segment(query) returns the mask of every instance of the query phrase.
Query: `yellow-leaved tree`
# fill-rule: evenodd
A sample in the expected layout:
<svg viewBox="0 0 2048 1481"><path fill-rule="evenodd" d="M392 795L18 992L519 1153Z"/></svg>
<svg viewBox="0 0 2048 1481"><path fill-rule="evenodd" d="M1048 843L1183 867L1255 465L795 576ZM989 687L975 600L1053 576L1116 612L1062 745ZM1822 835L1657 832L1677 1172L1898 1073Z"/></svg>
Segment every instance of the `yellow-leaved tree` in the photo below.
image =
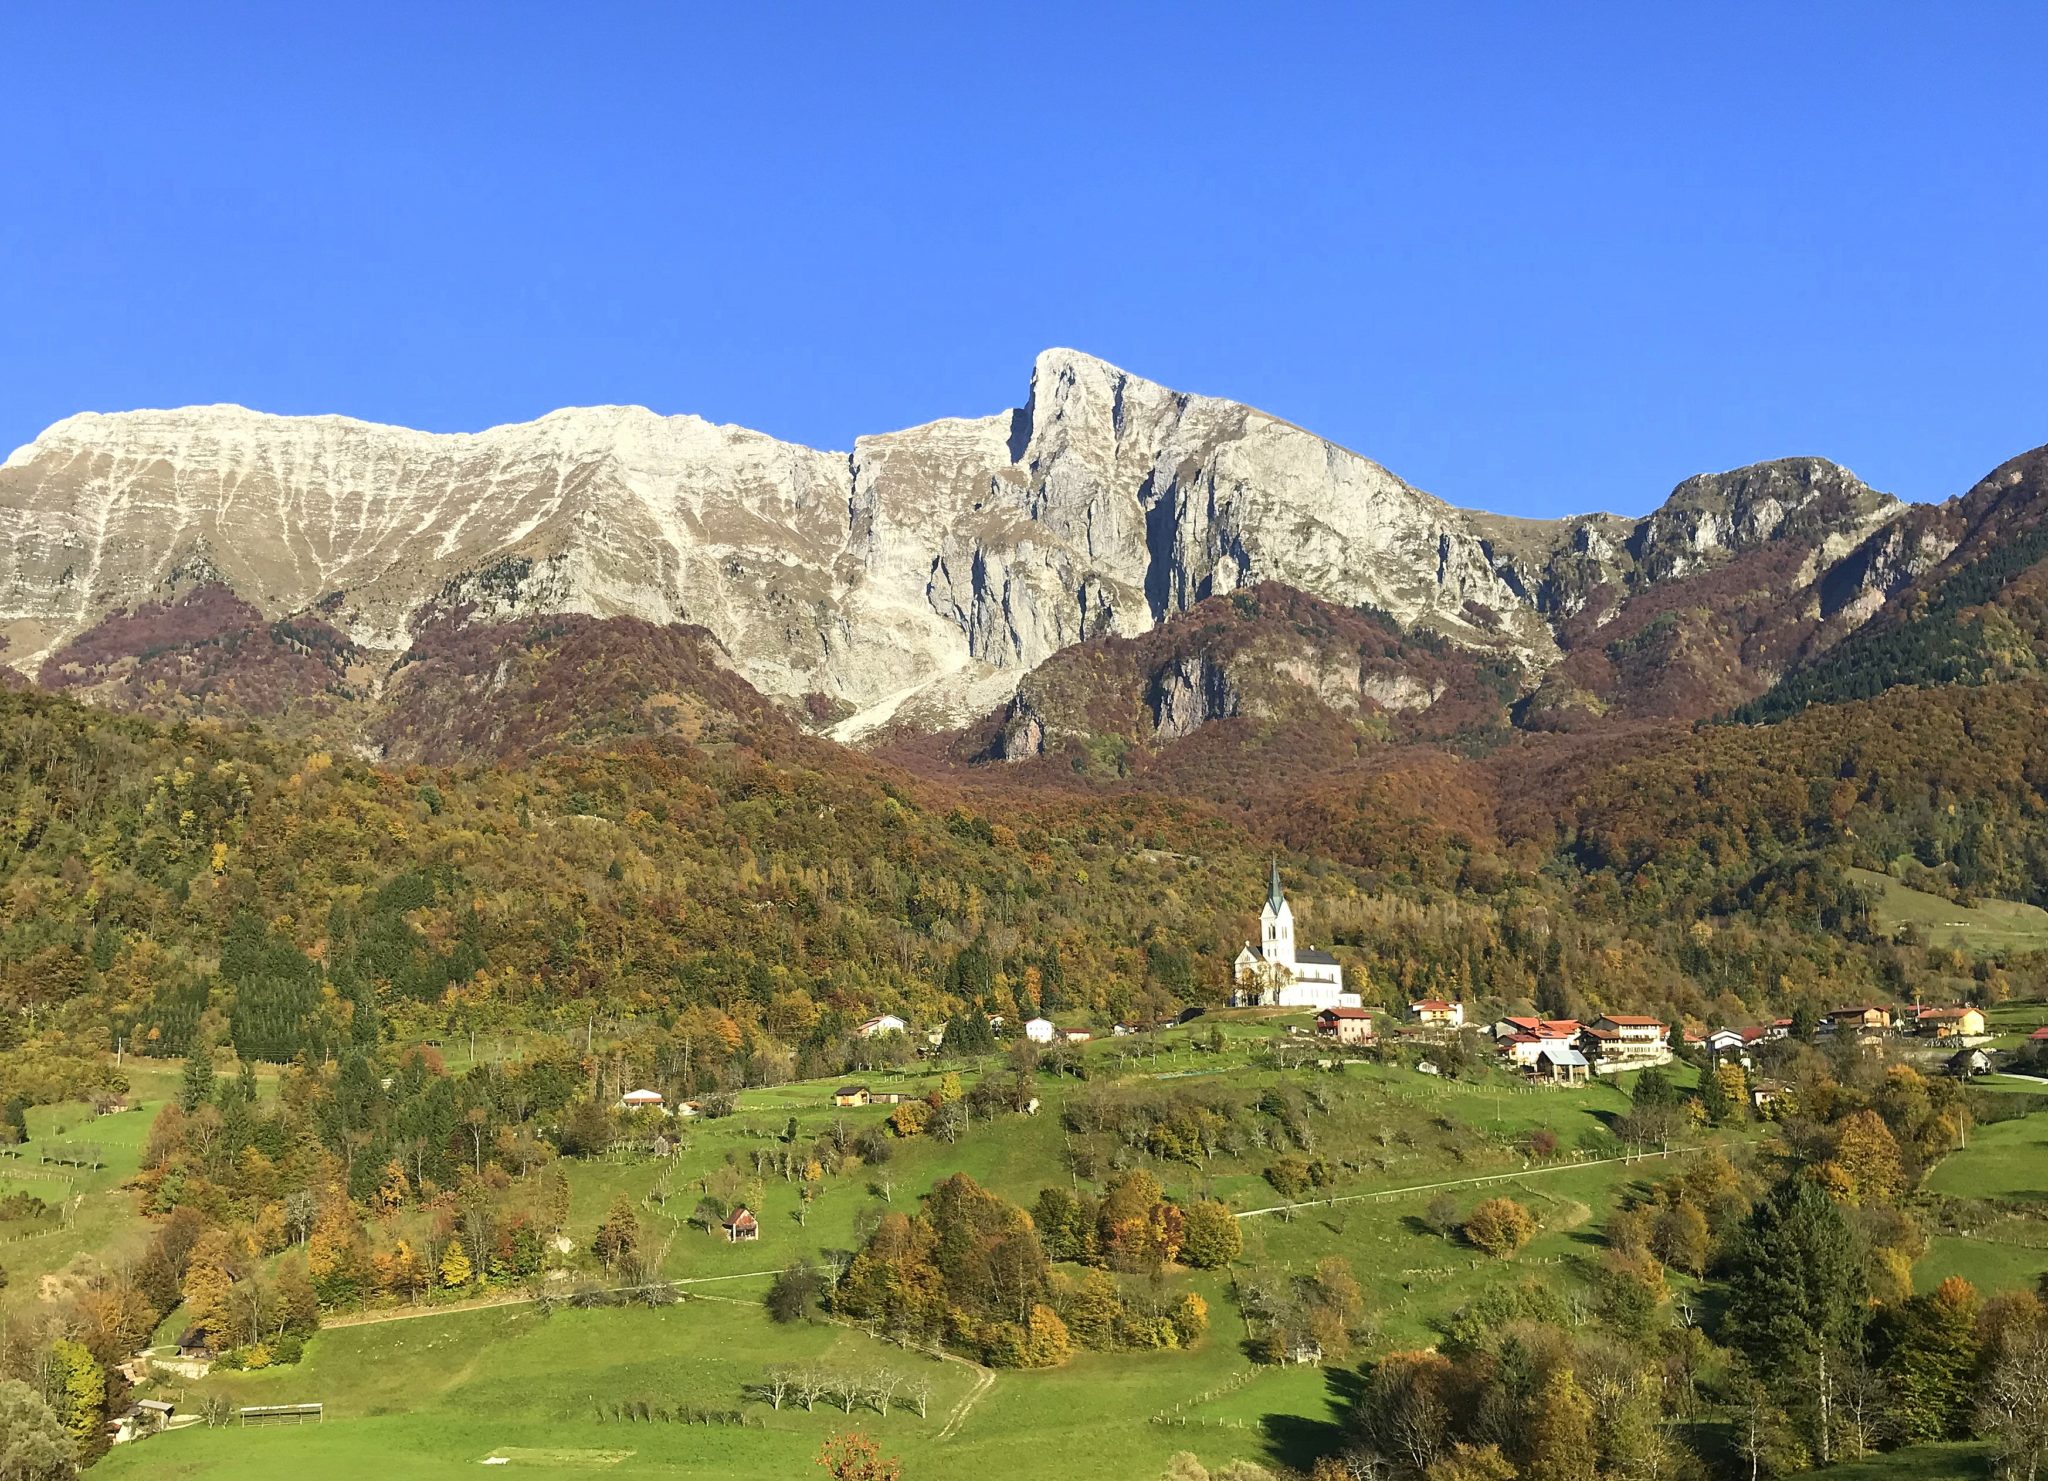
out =
<svg viewBox="0 0 2048 1481"><path fill-rule="evenodd" d="M469 1284L473 1278L472 1265L461 1240L455 1239L448 1243L439 1263L439 1272L442 1285L450 1289L458 1289Z"/></svg>

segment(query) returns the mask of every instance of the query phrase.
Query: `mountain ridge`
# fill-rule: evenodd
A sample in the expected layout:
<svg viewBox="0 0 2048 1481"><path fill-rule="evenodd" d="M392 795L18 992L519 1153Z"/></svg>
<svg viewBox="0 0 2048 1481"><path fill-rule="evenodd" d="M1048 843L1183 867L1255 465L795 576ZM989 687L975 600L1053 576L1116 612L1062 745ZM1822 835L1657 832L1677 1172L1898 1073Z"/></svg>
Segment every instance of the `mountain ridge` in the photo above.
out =
<svg viewBox="0 0 2048 1481"><path fill-rule="evenodd" d="M1778 459L1687 479L1642 517L1594 513L1537 522L1458 508L1362 455L1244 403L1172 390L1075 350L1040 353L1024 406L861 437L845 452L804 447L738 426L629 406L569 408L471 433L425 433L333 414L283 418L237 406L73 415L51 426L0 464L0 631L13 667L32 675L114 618L216 583L270 624L316 615L364 660L355 680L379 689L427 628L562 615L700 627L739 676L815 728L852 742L895 728L950 730L1009 701L1022 678L1053 656L1097 636L1135 637L1240 586L1274 581L1338 606L1368 608L1517 670L1532 692L1571 662L1575 631L1606 625L1646 593L1776 548L1800 546L1788 600L1830 610L1799 641L1829 641L1878 609L1914 563L1864 554L1911 509L1823 458ZM1775 681L1775 659L1716 690L1735 703Z"/></svg>

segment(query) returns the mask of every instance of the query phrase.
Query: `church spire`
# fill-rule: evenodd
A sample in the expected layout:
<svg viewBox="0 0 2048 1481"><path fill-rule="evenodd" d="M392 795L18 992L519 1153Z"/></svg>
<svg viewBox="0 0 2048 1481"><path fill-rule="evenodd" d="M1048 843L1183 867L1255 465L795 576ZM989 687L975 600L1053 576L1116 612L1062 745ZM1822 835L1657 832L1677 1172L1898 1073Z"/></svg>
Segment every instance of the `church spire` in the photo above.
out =
<svg viewBox="0 0 2048 1481"><path fill-rule="evenodd" d="M1284 903L1282 893L1277 863L1277 855L1272 860L1267 906L1277 913Z"/></svg>

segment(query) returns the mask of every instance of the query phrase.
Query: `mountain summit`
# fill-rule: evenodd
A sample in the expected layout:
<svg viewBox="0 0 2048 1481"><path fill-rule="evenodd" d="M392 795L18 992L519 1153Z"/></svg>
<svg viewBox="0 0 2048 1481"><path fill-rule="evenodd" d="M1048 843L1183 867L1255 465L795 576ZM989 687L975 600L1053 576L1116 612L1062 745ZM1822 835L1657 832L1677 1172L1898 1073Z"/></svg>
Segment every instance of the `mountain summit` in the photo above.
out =
<svg viewBox="0 0 2048 1481"><path fill-rule="evenodd" d="M74 416L56 424L0 465L0 632L10 664L31 676L109 658L103 625L145 612L225 589L248 622L311 624L359 681L375 686L428 628L568 615L700 627L751 685L850 740L892 723L947 726L1007 700L1023 676L1063 649L1097 636L1137 637L1205 599L1271 581L1343 607L1364 607L1535 676L1558 664L1564 623L1613 613L1637 591L1790 537L1831 563L1902 507L1825 461L1802 458L1688 481L1651 517L1516 521L1456 509L1361 456L1241 403L1173 391L1076 351L1052 349L1037 357L1023 408L857 439L851 453L812 450L744 429L630 407L579 408L473 434L429 434L337 417L278 417L229 406Z"/></svg>

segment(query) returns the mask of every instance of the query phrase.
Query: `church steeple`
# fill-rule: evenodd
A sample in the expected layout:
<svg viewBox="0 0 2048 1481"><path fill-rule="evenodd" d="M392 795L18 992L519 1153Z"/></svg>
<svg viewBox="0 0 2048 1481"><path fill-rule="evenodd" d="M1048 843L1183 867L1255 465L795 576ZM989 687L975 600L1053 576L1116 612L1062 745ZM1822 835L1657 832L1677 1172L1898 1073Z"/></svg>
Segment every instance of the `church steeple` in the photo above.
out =
<svg viewBox="0 0 2048 1481"><path fill-rule="evenodd" d="M1277 863L1277 855L1272 859L1267 906L1277 913L1284 903Z"/></svg>

